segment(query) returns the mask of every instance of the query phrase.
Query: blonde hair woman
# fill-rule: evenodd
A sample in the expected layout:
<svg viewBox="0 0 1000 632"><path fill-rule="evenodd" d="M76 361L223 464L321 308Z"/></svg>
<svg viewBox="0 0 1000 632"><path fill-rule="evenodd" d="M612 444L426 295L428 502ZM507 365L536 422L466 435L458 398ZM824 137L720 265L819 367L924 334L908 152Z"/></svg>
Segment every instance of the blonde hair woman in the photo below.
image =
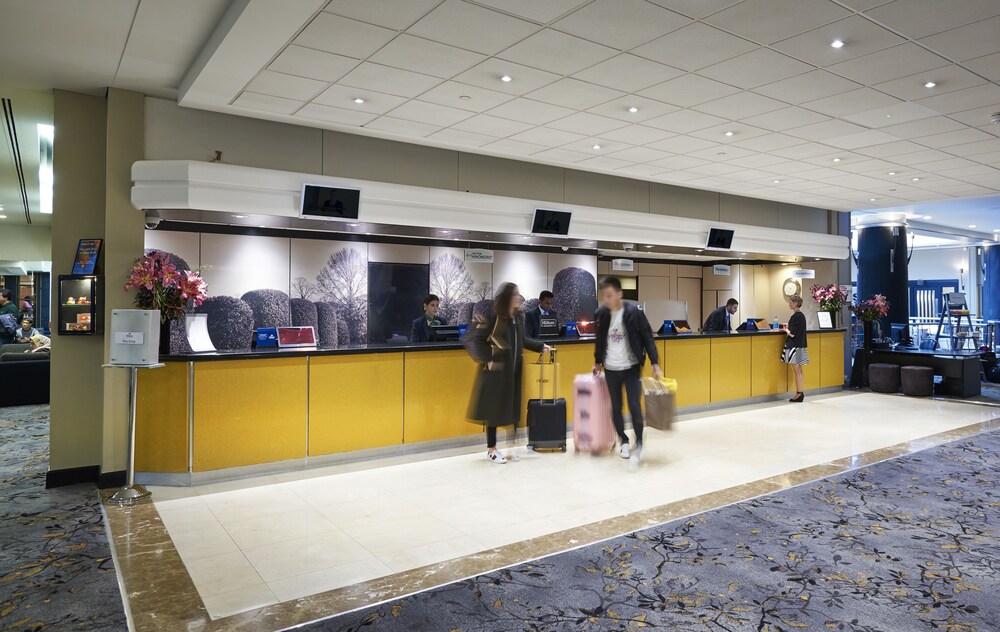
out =
<svg viewBox="0 0 1000 632"><path fill-rule="evenodd" d="M794 403L800 403L804 401L804 378L802 366L809 364L807 348L807 325L805 316L801 311L803 300L799 295L793 295L788 298L788 304L793 313L785 325L786 341L782 357L783 361L791 366L795 377L796 395L788 401Z"/></svg>

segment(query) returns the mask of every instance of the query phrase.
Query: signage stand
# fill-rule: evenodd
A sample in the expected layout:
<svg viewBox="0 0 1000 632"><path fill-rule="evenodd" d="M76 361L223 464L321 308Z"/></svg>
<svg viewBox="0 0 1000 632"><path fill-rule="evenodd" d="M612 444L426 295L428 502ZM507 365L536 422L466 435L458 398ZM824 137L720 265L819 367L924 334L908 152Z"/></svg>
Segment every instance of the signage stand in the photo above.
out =
<svg viewBox="0 0 1000 632"><path fill-rule="evenodd" d="M134 480L135 470L134 458L135 454L136 399L137 395L137 376L139 368L160 368L165 366L163 363L148 365L136 365L104 364L102 368L128 368L130 373L129 394L129 410L128 443L126 467L126 484L108 498L108 502L119 505L131 505L143 499L151 497L151 493L141 485L137 485Z"/></svg>

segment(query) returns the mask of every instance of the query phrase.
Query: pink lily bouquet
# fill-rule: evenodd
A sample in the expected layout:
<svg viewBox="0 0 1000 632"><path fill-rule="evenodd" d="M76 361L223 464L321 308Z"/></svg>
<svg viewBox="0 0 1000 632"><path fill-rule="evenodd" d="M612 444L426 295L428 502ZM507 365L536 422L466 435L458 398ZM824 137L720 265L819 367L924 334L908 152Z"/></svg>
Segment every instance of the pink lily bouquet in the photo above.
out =
<svg viewBox="0 0 1000 632"><path fill-rule="evenodd" d="M831 284L827 285L812 285L811 292L813 298L819 305L821 311L839 312L847 302L847 295L838 284Z"/></svg>
<svg viewBox="0 0 1000 632"><path fill-rule="evenodd" d="M160 311L161 323L182 318L189 304L196 307L202 304L207 297L207 285L198 271L180 270L169 259L168 255L160 251L152 251L133 262L124 290L137 289L134 305L141 309Z"/></svg>
<svg viewBox="0 0 1000 632"><path fill-rule="evenodd" d="M856 315L859 320L870 322L886 317L888 313L890 305L885 296L879 294L875 294L869 298L859 302L851 306L850 310Z"/></svg>

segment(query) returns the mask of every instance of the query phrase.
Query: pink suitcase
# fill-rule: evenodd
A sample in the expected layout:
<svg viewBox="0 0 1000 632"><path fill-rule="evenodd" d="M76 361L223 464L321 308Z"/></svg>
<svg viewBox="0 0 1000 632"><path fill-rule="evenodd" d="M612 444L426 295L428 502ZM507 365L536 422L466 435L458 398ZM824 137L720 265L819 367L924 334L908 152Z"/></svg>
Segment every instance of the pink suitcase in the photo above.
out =
<svg viewBox="0 0 1000 632"><path fill-rule="evenodd" d="M574 380L574 416L573 431L575 452L586 451L596 455L606 453L615 445L617 437L611 419L611 408L609 391L603 374L597 376L589 373L577 375Z"/></svg>

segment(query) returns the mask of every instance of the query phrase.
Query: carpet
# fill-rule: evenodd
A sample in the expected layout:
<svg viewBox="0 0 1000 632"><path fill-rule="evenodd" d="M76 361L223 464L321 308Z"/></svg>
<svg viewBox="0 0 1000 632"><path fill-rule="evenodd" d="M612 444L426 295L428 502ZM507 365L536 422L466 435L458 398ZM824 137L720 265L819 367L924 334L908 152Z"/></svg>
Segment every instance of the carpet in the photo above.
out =
<svg viewBox="0 0 1000 632"><path fill-rule="evenodd" d="M48 406L0 407L0 432L3 448L0 452L0 622L0 630L18 631L61 630L113 631L127 630L126 619L96 490L93 485L77 485L45 490L45 476L48 465Z"/></svg>
<svg viewBox="0 0 1000 632"><path fill-rule="evenodd" d="M420 594L298 628L309 632L422 631L495 632L506 631L667 630L687 632L797 631L892 632L928 631L977 632L1000 629L1000 489L1000 433L988 433L794 488L449 585Z"/></svg>

